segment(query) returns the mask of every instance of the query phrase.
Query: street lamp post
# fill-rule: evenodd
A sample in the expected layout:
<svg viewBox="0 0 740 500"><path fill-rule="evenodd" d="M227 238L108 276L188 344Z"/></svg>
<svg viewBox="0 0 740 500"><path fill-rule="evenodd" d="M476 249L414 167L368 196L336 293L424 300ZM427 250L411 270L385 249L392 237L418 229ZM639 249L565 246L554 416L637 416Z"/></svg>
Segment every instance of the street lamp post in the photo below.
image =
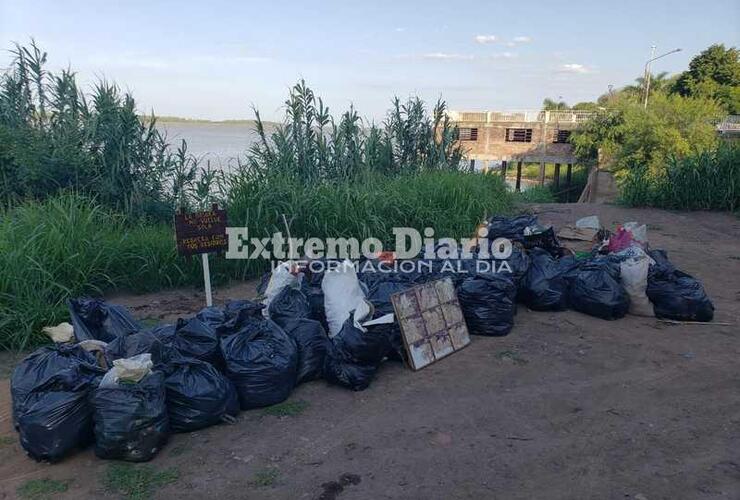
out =
<svg viewBox="0 0 740 500"><path fill-rule="evenodd" d="M650 65L653 61L678 52L682 50L681 48L677 48L656 57L652 57L646 62L645 67L645 83L644 102L643 104L645 109L647 108L649 92L650 82L651 78ZM653 55L654 53L654 45L653 47Z"/></svg>

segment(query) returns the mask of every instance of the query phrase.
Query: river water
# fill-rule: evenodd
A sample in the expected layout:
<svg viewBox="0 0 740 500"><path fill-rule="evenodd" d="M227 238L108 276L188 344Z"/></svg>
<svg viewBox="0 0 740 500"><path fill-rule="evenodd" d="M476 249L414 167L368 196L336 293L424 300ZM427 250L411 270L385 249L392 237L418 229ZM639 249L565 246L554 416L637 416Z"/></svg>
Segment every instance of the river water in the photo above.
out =
<svg viewBox="0 0 740 500"><path fill-rule="evenodd" d="M156 127L166 134L168 143L169 141L175 149L183 139L187 142L189 153L195 155L204 164L209 161L213 167L226 168L236 163L236 158L243 159L248 149L258 138L253 125L249 123L170 122L159 122Z"/></svg>
<svg viewBox="0 0 740 500"><path fill-rule="evenodd" d="M228 170L237 164L237 158L243 160L247 151L258 138L252 123L186 122L168 122L164 121L157 124L157 128L166 134L167 139L175 149L183 139L187 142L188 152L198 158L203 166L209 161L212 167ZM524 190L538 183L533 180L522 178L521 190ZM515 178L508 176L506 182L510 189L515 189Z"/></svg>

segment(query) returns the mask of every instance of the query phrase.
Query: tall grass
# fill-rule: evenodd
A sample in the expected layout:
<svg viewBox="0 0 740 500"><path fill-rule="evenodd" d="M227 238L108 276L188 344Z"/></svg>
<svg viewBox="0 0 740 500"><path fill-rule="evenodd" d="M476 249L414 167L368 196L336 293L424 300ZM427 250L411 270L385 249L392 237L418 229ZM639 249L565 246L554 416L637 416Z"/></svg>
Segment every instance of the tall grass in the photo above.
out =
<svg viewBox="0 0 740 500"><path fill-rule="evenodd" d="M100 203L130 215L167 219L179 206L186 206L194 200L191 195L197 181L202 182L197 161L188 153L185 143L176 152L157 129L153 117L145 122L138 117L134 98L128 93L122 93L116 85L102 80L86 95L77 83L75 74L69 69L56 74L47 70L47 55L32 41L29 47L16 45L10 50L14 57L11 65L0 77L0 204L9 205L31 198L41 200L68 189L93 195Z"/></svg>
<svg viewBox="0 0 740 500"><path fill-rule="evenodd" d="M248 226L251 235L264 237L283 230L281 215L289 217L291 234L297 237L375 237L390 244L393 226L433 227L438 237L469 237L483 216L509 211L513 201L500 176L462 172L462 152L441 100L429 113L420 99L394 100L383 124L364 124L352 107L335 120L320 100L302 81L290 91L284 123L268 136L258 114L256 125L260 140L245 156L238 170L228 176L202 167L188 152L185 141L174 151L154 126L154 120L142 121L137 115L133 98L110 83L99 83L89 97L80 91L71 72L54 75L45 71L46 55L33 44L30 48L16 47L14 65L0 80L0 204L0 294L0 349L20 349L44 341L39 328L67 319L64 303L67 298L117 289L144 291L201 282L199 263L186 261L176 254L171 219L174 208L205 206L216 200L227 206L230 225ZM212 274L216 282L231 278L244 279L264 270L268 262L260 260L229 261L213 259Z"/></svg>
<svg viewBox="0 0 740 500"><path fill-rule="evenodd" d="M740 206L740 146L732 143L721 143L717 149L698 153L679 159L671 159L663 171L656 172L642 166L635 166L626 173L621 182L621 196L624 203L635 206L651 206L674 209L699 210L737 210Z"/></svg>
<svg viewBox="0 0 740 500"><path fill-rule="evenodd" d="M308 183L335 182L355 178L369 171L392 175L432 170L457 170L461 168L462 148L457 140L458 130L451 123L446 113L446 103L438 100L430 116L420 98L411 98L404 103L395 98L382 126L371 124L365 127L354 107L343 113L335 120L321 99L302 81L293 87L285 104L287 117L269 136L256 109L256 128L259 138L247 156L248 175L250 179L274 176L291 176Z"/></svg>
<svg viewBox="0 0 740 500"><path fill-rule="evenodd" d="M172 229L164 224L131 227L123 216L102 207L96 202L77 195L67 194L40 202L28 202L0 213L0 298L0 349L19 349L42 340L39 335L40 327L66 320L65 299L85 294L100 294L104 291L119 288L143 291L193 282L199 275L197 264L189 264L178 257L173 244Z"/></svg>
<svg viewBox="0 0 740 500"><path fill-rule="evenodd" d="M315 185L307 184L293 178L273 178L263 183L250 182L233 184L228 199L230 224L239 224L255 230L254 236L267 236L284 229L281 220L281 213L292 220L291 232L294 236L378 238L385 242L392 242L392 228L398 226L422 228L429 226L434 227L437 235L453 237L469 236L478 222L486 215L509 211L512 199L499 175L458 172L431 171L390 177L370 172L354 182L329 183Z"/></svg>
<svg viewBox="0 0 740 500"><path fill-rule="evenodd" d="M64 194L41 202L28 202L0 214L0 338L0 349L21 349L45 341L40 334L41 327L69 319L64 303L67 298L88 294L98 295L115 288L141 292L202 282L199 261L188 262L176 253L171 225L165 224L132 224L124 216L103 208L93 200L73 194ZM361 181L318 184L308 184L289 178L262 183L234 184L229 197L229 225L246 225L251 235L266 237L283 230L281 213L292 219L291 232L294 237L376 237L391 243L393 226L433 227L438 236L469 237L482 216L510 211L511 198L499 176L459 172L433 171L390 177L368 172ZM230 260L212 258L212 273L217 284L230 278L245 279L264 271L268 264L265 260Z"/></svg>

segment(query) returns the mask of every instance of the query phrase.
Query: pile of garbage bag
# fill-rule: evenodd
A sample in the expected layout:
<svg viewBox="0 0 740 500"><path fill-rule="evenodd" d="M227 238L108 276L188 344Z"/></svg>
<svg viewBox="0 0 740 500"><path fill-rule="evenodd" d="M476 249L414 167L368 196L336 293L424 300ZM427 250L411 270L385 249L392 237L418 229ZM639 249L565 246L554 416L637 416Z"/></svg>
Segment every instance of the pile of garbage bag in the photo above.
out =
<svg viewBox="0 0 740 500"><path fill-rule="evenodd" d="M224 423L232 423L239 412L284 402L298 384L319 380L357 391L368 388L386 361L405 361L407 354L391 297L419 284L447 277L452 279L470 335L503 336L512 332L518 302L536 311L574 310L606 320L615 320L629 313L681 321L711 321L715 309L699 280L675 268L664 251L649 248L646 226L635 223L622 224L614 233L600 226L597 216L587 217L557 234L552 227L541 226L533 214L514 217L493 216L486 223L488 245L502 237L514 242L508 259L484 259L484 247L473 248L472 258L414 259L425 264L410 272L377 269L357 271L351 261L336 262L318 272L287 261L265 275L258 288L259 300L234 300L221 307L206 307L191 317L144 329L124 307L89 298L68 300L71 323L43 329L56 343L36 350L16 367L11 380L14 424L23 448L34 459L54 462L92 443L98 457L131 461L149 461L166 443L171 432L189 432ZM567 246L576 239L580 246L577 252Z"/></svg>
<svg viewBox="0 0 740 500"><path fill-rule="evenodd" d="M648 253L655 263L649 268L646 291L648 297L653 304L656 317L681 321L693 321L708 322L712 320L714 315L714 308L701 283L690 275L677 269L669 262L666 251L660 250L655 250Z"/></svg>
<svg viewBox="0 0 740 500"><path fill-rule="evenodd" d="M84 447L93 441L93 413L89 398L105 372L97 363L95 356L77 344L60 344L42 347L24 359L15 369L11 379L12 412L15 428L19 431L22 448L34 459L56 462L76 449Z"/></svg>
<svg viewBox="0 0 740 500"><path fill-rule="evenodd" d="M462 282L457 291L460 305L469 331L479 335L494 336L503 336L508 334L513 327L514 316L516 312L516 298L517 290L512 278L505 276L492 273L488 274L481 274L467 278Z"/></svg>
<svg viewBox="0 0 740 500"><path fill-rule="evenodd" d="M148 353L118 361L104 377L92 394L91 401L94 423L95 445L95 453L99 458L142 462L152 459L166 443L170 434L170 423L167 408L166 391L164 373L152 370L151 361L147 361ZM132 369L128 367L120 369L125 364L136 364L142 366Z"/></svg>

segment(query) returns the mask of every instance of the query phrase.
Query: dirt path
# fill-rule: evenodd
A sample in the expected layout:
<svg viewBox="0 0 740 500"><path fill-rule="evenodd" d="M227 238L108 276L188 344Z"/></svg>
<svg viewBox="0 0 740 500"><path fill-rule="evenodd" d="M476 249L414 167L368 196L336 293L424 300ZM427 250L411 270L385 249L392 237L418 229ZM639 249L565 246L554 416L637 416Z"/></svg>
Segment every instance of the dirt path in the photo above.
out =
<svg viewBox="0 0 740 500"><path fill-rule="evenodd" d="M716 320L732 326L676 326L634 316L610 323L575 312L539 313L520 308L512 334L503 338L474 337L472 346L416 374L395 363L386 363L369 389L358 393L316 382L298 387L288 401L309 403L291 416L273 416L259 410L242 413L236 425L213 427L197 433L176 435L151 465L160 470L178 468L179 480L157 490L156 498L281 498L330 499L435 498L658 499L740 499L740 327L740 220L732 215L627 209L605 205L541 205L541 220L560 225L597 212L605 225L633 219L648 223L651 245L666 249L677 266L702 279L716 306ZM0 434L12 437L0 447L0 498L13 498L17 487L30 478L73 479L62 498L107 498L102 479L110 465L86 450L54 466L38 464L23 456L10 427L7 379L0 390ZM119 300L132 306L141 318L191 313L200 307L199 296L180 291ZM250 297L254 288L252 284L220 291L218 297Z"/></svg>

